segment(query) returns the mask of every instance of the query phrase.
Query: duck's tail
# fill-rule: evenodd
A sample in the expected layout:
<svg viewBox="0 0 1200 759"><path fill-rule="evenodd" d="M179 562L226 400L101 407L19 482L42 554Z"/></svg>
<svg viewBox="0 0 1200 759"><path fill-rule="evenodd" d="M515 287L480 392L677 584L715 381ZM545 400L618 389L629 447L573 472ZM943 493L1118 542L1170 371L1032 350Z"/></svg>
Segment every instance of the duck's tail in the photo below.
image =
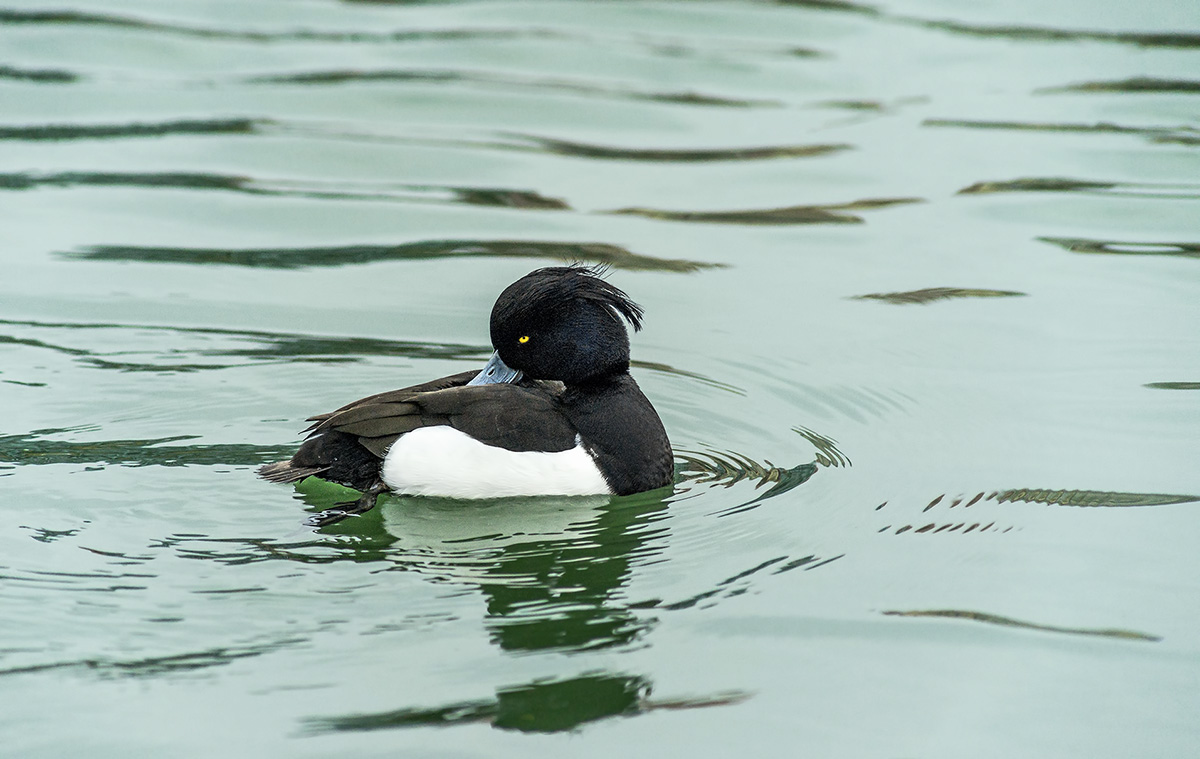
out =
<svg viewBox="0 0 1200 759"><path fill-rule="evenodd" d="M292 460L263 465L257 471L258 476L269 481L279 483L291 483L300 481L307 477L320 474L326 471L329 467L308 467L295 465Z"/></svg>

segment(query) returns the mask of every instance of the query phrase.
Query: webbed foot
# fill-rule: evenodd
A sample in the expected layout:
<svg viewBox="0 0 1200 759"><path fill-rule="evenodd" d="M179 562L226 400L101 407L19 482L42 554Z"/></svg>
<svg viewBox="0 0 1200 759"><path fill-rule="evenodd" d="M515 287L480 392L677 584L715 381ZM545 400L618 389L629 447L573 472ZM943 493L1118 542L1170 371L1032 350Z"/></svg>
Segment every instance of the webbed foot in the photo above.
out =
<svg viewBox="0 0 1200 759"><path fill-rule="evenodd" d="M306 526L321 527L331 525L349 517L362 515L375 507L379 495L388 491L388 487L381 481L378 481L367 490L355 501L349 501L337 504L336 508L328 509L312 515L305 520Z"/></svg>

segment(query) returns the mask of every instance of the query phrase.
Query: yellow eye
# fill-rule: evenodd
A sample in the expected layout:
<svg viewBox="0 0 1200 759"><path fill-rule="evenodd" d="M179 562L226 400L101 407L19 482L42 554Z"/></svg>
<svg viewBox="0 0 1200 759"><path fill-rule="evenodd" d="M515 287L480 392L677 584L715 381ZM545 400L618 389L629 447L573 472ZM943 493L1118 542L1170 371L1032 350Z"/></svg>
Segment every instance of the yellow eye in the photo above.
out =
<svg viewBox="0 0 1200 759"><path fill-rule="evenodd" d="M518 338L518 341L520 344L524 344L530 341L530 336L528 335L523 335Z"/></svg>

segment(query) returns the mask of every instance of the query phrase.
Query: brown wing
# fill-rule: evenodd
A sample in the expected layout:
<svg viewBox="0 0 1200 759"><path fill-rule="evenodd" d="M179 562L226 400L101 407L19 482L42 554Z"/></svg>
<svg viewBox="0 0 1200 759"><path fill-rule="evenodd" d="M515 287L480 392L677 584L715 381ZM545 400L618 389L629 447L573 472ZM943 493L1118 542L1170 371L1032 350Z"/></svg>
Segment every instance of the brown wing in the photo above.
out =
<svg viewBox="0 0 1200 759"><path fill-rule="evenodd" d="M306 420L314 423L304 431L309 432L316 430L325 421L337 414L362 405L400 401L412 395L466 385L479 371L472 370L441 378L405 388L372 395L352 402L334 411L310 417Z"/></svg>

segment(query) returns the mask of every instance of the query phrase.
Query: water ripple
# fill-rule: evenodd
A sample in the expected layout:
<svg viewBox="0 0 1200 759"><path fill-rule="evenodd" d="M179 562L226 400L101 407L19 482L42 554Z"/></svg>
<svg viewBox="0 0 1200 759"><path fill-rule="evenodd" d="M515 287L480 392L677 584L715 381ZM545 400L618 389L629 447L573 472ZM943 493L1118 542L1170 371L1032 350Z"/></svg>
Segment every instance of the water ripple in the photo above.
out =
<svg viewBox="0 0 1200 759"><path fill-rule="evenodd" d="M302 638L280 640L269 644L249 646L229 646L179 654L133 659L89 658L12 667L0 670L0 676L27 674L51 670L80 669L106 675L125 677L150 677L222 666L244 658L259 656L289 645L305 642Z"/></svg>
<svg viewBox="0 0 1200 759"><path fill-rule="evenodd" d="M1046 42L1076 42L1080 41L1109 42L1134 45L1142 47L1200 48L1200 33L1184 32L1123 32L1092 30L1073 30L1050 27L1019 25L979 25L950 20L930 20L908 17L896 17L899 20L928 28L961 34L991 38Z"/></svg>
<svg viewBox="0 0 1200 759"><path fill-rule="evenodd" d="M1188 390L1200 390L1200 382L1177 381L1179 382L1166 381L1168 382L1153 382L1145 384L1144 387L1155 389Z"/></svg>
<svg viewBox="0 0 1200 759"><path fill-rule="evenodd" d="M1055 626L1026 622L998 615L974 611L954 610L922 610L900 611L893 610L880 612L888 616L930 618L962 619L1004 627L1013 627L1043 632L1061 633L1075 635L1155 642L1161 641L1161 637L1140 632L1113 628L1098 629L1094 628L1078 628Z"/></svg>
<svg viewBox="0 0 1200 759"><path fill-rule="evenodd" d="M1081 490L1011 489L991 494L988 498L998 503L1017 502L1090 508L1119 508L1174 505L1200 501L1200 495L1163 494Z"/></svg>
<svg viewBox="0 0 1200 759"><path fill-rule="evenodd" d="M1127 126L1108 122L1087 123L1053 122L1034 122L930 118L923 121L922 126L1015 131L1034 131L1068 133L1096 133L1140 135L1156 143L1189 145L1200 144L1200 129L1189 125L1173 127L1158 126L1144 127Z"/></svg>
<svg viewBox="0 0 1200 759"><path fill-rule="evenodd" d="M751 577L767 569L772 569L771 574L780 574L797 569L812 570L829 564L844 557L844 553L824 559L813 554L793 560L786 556L780 556L769 559L729 577L717 582L714 587L679 601L669 602L655 602L645 607L675 611L694 608L704 602L723 597L735 597L744 593L748 590L749 585L746 581Z"/></svg>
<svg viewBox="0 0 1200 759"><path fill-rule="evenodd" d="M260 362L283 363L298 361L340 363L372 356L395 356L416 359L482 359L490 353L491 346L410 341L357 337L346 337L210 328L131 324L53 323L0 319L0 324L18 332L13 335L0 334L0 344L19 345L63 354L88 367L126 372L185 373L208 370L222 370ZM181 353L177 341L158 349L130 350L124 335L131 332L141 333L142 338L169 340L180 337L228 339L231 345L210 348L211 340L205 340L205 346ZM20 335L22 329L30 329L36 334L43 332L66 332L62 339L87 337L88 347L78 347ZM101 333L114 332L113 342L124 346L119 352L107 352L97 349ZM236 358L251 360L198 362L199 357L222 359ZM151 355L155 360L129 360L133 355ZM650 367L670 372L670 366Z"/></svg>
<svg viewBox="0 0 1200 759"><path fill-rule="evenodd" d="M816 450L816 463L822 466L836 468L843 468L852 466L851 460L838 448L837 441L805 427L797 426L791 429L812 444Z"/></svg>
<svg viewBox="0 0 1200 759"><path fill-rule="evenodd" d="M476 257L531 258L570 262L603 263L618 269L669 271L685 273L722 266L716 263L660 258L638 254L619 246L603 243L527 240L435 240L389 245L366 245L284 248L197 248L100 245L62 254L71 258L100 261L135 261L146 263L218 264L262 268L292 269L297 268L353 265L383 261Z"/></svg>
<svg viewBox="0 0 1200 759"><path fill-rule="evenodd" d="M91 125L75 124L42 124L26 126L0 126L0 140L43 141L156 137L181 134L200 135L250 134L260 131L262 126L271 122L262 119L235 118L231 119L201 119L168 121L153 123L95 124Z"/></svg>
<svg viewBox="0 0 1200 759"><path fill-rule="evenodd" d="M240 465L251 466L287 458L294 452L295 446L263 446L233 443L223 444L167 445L198 438L192 434L149 439L105 440L80 442L52 439L47 436L72 430L49 429L23 434L0 436L0 461L21 465L84 464L137 467L144 466Z"/></svg>
<svg viewBox="0 0 1200 759"><path fill-rule="evenodd" d="M699 212L672 211L637 207L619 209L609 212L614 214L633 215L660 220L687 222L758 225L837 224L857 224L865 222L861 216L845 213L843 211L881 208L896 205L924 202L922 198L885 198L881 199L865 199L843 204L819 205L805 205L766 209Z"/></svg>
<svg viewBox="0 0 1200 759"><path fill-rule="evenodd" d="M1105 80L1084 82L1054 87L1039 88L1036 92L1041 93L1159 93L1196 94L1200 93L1200 80L1167 79L1141 76L1118 80Z"/></svg>
<svg viewBox="0 0 1200 759"><path fill-rule="evenodd" d="M764 160L768 159L814 157L851 149L849 144L826 144L755 146L735 148L669 149L615 147L518 133L503 133L508 137L553 154L596 159L654 162L702 162Z"/></svg>
<svg viewBox="0 0 1200 759"><path fill-rule="evenodd" d="M378 31L321 31L310 29L299 29L283 31L258 31L195 26L106 13L97 13L69 10L37 11L18 9L0 9L0 24L17 25L94 26L164 33L207 39L255 42L274 42L285 41L363 43L434 41L485 39L560 38L570 36L550 29L528 28L502 29L485 28L471 29L441 29Z"/></svg>
<svg viewBox="0 0 1200 759"><path fill-rule="evenodd" d="M775 466L771 462L759 463L741 454L730 452L675 450L675 456L680 462L677 466L677 477L680 482L694 482L700 484L716 484L729 488L742 481L753 481L755 490L771 482L775 486L768 490L767 496L782 484L789 490L801 482L793 482L797 470L806 480L815 470L810 470L811 465L807 464L786 469Z"/></svg>
<svg viewBox="0 0 1200 759"><path fill-rule="evenodd" d="M664 37L652 36L640 29L636 35L609 35L581 31L571 28L552 28L543 26L487 27L466 27L378 30L323 30L308 28L276 30L237 29L192 25L107 13L97 13L69 10L39 11L19 9L0 9L0 25L33 25L103 27L212 40L255 43L312 42L339 44L396 44L430 42L550 40L561 42L611 46L614 42L629 45L664 56L711 54L715 48L736 53L754 52L793 57L819 57L821 52L808 47L705 38L701 43L679 36ZM805 4L823 8L853 9L855 5L834 0L809 0Z"/></svg>
<svg viewBox="0 0 1200 759"><path fill-rule="evenodd" d="M972 496L959 495L947 501L947 493L935 497L920 510L922 515L937 509L932 521L890 523L878 529L878 533L907 534L959 534L1012 531L1014 526L1001 524L987 516L979 516L978 507L989 504L1025 503L1082 508L1132 508L1177 505L1200 502L1200 495L1078 490L1057 490L1021 488L986 493L981 491ZM957 517L951 517L946 511L962 508ZM884 502L874 509L881 513L890 503ZM976 513L969 518L966 511L976 506Z"/></svg>
<svg viewBox="0 0 1200 759"><path fill-rule="evenodd" d="M770 0L774 4L795 7L799 7L816 10L851 13L869 16L877 16L881 13L876 7L847 0Z"/></svg>
<svg viewBox="0 0 1200 759"><path fill-rule="evenodd" d="M0 79L53 84L71 83L79 80L80 76L72 72L58 69L24 69L8 66L0 65Z"/></svg>
<svg viewBox="0 0 1200 759"><path fill-rule="evenodd" d="M940 300L959 298L981 298L1023 296L1027 293L1012 291L972 288L933 287L913 291L886 293L877 293L851 296L855 299L871 299L899 305L926 304Z"/></svg>
<svg viewBox="0 0 1200 759"><path fill-rule="evenodd" d="M692 91L647 91L629 87L557 78L539 77L453 69L382 69L371 70L337 69L296 73L252 76L243 80L250 84L329 86L353 83L402 82L459 83L485 86L494 91L497 86L572 93L578 95L682 105L742 108L781 107L783 103L777 100L739 98Z"/></svg>
<svg viewBox="0 0 1200 759"><path fill-rule="evenodd" d="M768 488L755 497L713 512L712 516L727 517L753 510L768 500L784 494L807 482L818 471L818 464L826 466L849 466L849 461L833 448L826 448L833 452L827 455L824 451L818 454L817 463L805 463L790 467L777 467L769 461L760 463L742 454L730 452L676 450L676 481L678 485L690 484L730 488L742 482L753 482L756 491L769 484ZM833 447L833 441L817 437ZM802 427L795 430L803 435Z"/></svg>
<svg viewBox="0 0 1200 759"><path fill-rule="evenodd" d="M27 173L0 174L0 190L21 191L45 187L124 187L236 192L251 195L329 200L358 200L414 202L445 202L488 207L547 210L569 210L570 206L560 199L547 197L533 191L503 188L443 186L370 182L318 182L311 180L259 179L247 176L181 172L59 172L47 174Z"/></svg>
<svg viewBox="0 0 1200 759"><path fill-rule="evenodd" d="M1200 199L1200 185L1188 183L1164 183L1101 181L1060 177L1028 177L1011 180L978 182L960 190L957 194L983 194L1013 192L1062 192L1095 194L1130 197L1180 199Z"/></svg>
<svg viewBox="0 0 1200 759"><path fill-rule="evenodd" d="M1037 237L1038 240L1056 245L1071 252L1093 254L1149 256L1175 256L1187 258L1200 258L1200 243L1114 241L1077 238Z"/></svg>
<svg viewBox="0 0 1200 759"><path fill-rule="evenodd" d="M514 132L499 133L496 138L480 139L412 136L347 130L342 124L322 124L318 122L286 122L263 118L242 117L223 119L183 119L148 123L138 122L111 124L36 124L20 126L0 126L0 140L31 141L53 141L160 137L172 135L286 134L335 140L381 142L400 144L542 153L589 159L649 162L689 162L747 161L815 157L851 149L849 144L770 145L762 146L697 148L650 148L609 146Z"/></svg>

